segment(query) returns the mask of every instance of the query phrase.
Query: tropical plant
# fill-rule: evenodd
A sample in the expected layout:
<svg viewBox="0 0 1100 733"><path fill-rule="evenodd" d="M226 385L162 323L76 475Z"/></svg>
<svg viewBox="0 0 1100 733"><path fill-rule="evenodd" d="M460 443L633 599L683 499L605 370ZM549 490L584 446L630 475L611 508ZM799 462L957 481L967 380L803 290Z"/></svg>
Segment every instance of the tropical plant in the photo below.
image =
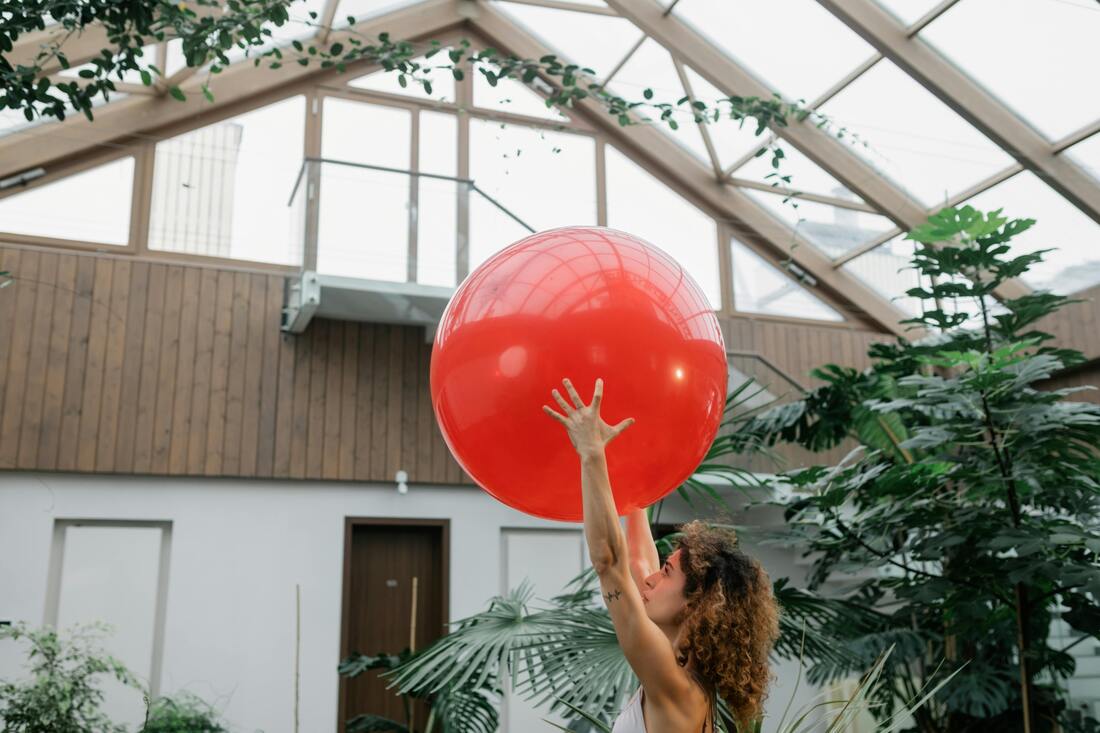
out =
<svg viewBox="0 0 1100 733"><path fill-rule="evenodd" d="M346 721L346 733L366 733L390 731L397 733L431 733L438 728L447 731L478 733L492 733L498 729L500 692L485 679L472 680L468 678L428 693L421 690L414 693L403 691L399 693L403 703L405 719L403 723L375 714L359 714ZM380 654L371 656L355 653L340 663L338 670L341 675L354 677L371 670L394 670L416 656L407 648L397 655ZM421 730L414 724L413 706L418 699L428 703L430 712Z"/></svg>
<svg viewBox="0 0 1100 733"><path fill-rule="evenodd" d="M67 637L60 637L52 627L33 629L21 623L0 629L0 641L9 640L29 644L27 658L30 676L26 681L0 681L0 719L5 733L125 733L126 727L112 723L100 709L104 696L100 685L104 675L140 690L138 682L120 661L104 653L98 646L98 640L107 629L101 625L75 627Z"/></svg>
<svg viewBox="0 0 1100 733"><path fill-rule="evenodd" d="M794 498L772 501L784 507L788 524L782 540L814 557L809 582L811 591L831 580L849 582L845 600L883 612L864 623L825 623L819 631L848 646L856 663L814 659L809 679L821 681L853 673L890 646L896 649L882 673L892 681L878 689L883 717L931 679L934 658L967 663L954 682L915 715L919 731L1035 731L1095 724L1074 719L1065 708L1065 680L1074 674L1073 644L1100 635L1100 406L1066 400L1076 389L1041 389L1043 381L1084 359L1078 351L1052 346L1039 321L1072 301L1042 290L994 303L993 292L1040 261L1044 251L1018 252L1011 241L1035 223L966 207L944 209L908 236L919 243L912 264L926 284L907 292L925 303L924 313L906 322L923 330L923 338L876 344L868 352L874 364L864 372L829 364L814 372L825 384L800 400L755 415L742 425L731 447L787 442L822 451L849 439L857 447L842 464L792 471L781 477L796 490ZM1066 647L1051 645L1048 629L1058 617L1083 636Z"/></svg>
<svg viewBox="0 0 1100 733"><path fill-rule="evenodd" d="M219 714L211 705L192 693L182 692L174 695L156 698L148 707L146 720L139 733L229 733L224 725Z"/></svg>

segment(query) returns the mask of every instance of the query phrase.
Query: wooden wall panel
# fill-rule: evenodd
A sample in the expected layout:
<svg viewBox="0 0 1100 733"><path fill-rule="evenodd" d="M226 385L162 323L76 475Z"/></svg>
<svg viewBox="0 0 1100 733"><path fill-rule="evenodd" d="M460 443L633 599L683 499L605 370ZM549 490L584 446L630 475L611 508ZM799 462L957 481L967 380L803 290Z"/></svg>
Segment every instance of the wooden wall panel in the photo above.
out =
<svg viewBox="0 0 1100 733"><path fill-rule="evenodd" d="M278 331L285 282L282 276L139 261L79 252L0 247L0 268L15 271L18 281L0 291L0 468L167 475L267 477L391 482L401 468L417 483L469 483L446 447L435 422L429 394L430 348L422 328L316 320L304 335L292 336ZM889 336L846 327L738 316L723 323L729 349L761 353L807 388L816 385L808 371L825 362L864 367L868 345ZM844 450L822 455L780 449L781 465L756 457L747 464L762 471L837 459ZM760 366L752 374L793 396L773 374ZM1095 325L1098 319L1085 308L1071 331Z"/></svg>

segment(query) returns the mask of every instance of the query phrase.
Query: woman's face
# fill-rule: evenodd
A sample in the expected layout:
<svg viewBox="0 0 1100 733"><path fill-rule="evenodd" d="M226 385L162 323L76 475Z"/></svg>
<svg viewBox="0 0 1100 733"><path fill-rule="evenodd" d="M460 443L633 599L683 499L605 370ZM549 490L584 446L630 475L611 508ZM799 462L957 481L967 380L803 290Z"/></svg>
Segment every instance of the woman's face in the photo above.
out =
<svg viewBox="0 0 1100 733"><path fill-rule="evenodd" d="M672 626L678 623L679 616L687 603L684 594L685 578L680 565L680 550L676 550L666 560L663 566L644 580L642 594L647 615L657 626Z"/></svg>

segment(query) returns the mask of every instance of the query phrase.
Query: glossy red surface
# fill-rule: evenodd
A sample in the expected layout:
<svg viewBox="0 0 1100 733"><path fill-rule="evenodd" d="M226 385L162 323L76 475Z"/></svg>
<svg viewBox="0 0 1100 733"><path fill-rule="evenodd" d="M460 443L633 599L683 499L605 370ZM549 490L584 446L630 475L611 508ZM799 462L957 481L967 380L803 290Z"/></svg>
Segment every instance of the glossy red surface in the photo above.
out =
<svg viewBox="0 0 1100 733"><path fill-rule="evenodd" d="M725 349L718 321L702 290L670 256L629 234L600 227L569 227L538 233L513 244L484 263L461 284L445 312L436 335L431 366L431 390L434 409L445 440L460 465L484 489L504 503L530 514L565 521L582 520L579 460L562 426L541 411L544 403L557 408L550 394L568 376L588 403L597 377L605 381L602 415L610 425L630 416L638 421L607 447L609 471L619 513L651 504L679 486L698 466L715 436L723 412L727 380Z"/></svg>

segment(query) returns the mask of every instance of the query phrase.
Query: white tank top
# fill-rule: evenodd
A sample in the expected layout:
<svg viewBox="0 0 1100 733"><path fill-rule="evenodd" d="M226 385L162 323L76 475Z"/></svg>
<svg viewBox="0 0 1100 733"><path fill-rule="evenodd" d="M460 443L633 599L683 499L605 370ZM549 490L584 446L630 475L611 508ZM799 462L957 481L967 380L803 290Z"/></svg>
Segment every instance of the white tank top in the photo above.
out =
<svg viewBox="0 0 1100 733"><path fill-rule="evenodd" d="M614 721L611 733L646 733L646 729L643 711L643 689L639 688L637 692L631 697L627 704ZM703 724L702 733L706 732L709 719L709 713Z"/></svg>

